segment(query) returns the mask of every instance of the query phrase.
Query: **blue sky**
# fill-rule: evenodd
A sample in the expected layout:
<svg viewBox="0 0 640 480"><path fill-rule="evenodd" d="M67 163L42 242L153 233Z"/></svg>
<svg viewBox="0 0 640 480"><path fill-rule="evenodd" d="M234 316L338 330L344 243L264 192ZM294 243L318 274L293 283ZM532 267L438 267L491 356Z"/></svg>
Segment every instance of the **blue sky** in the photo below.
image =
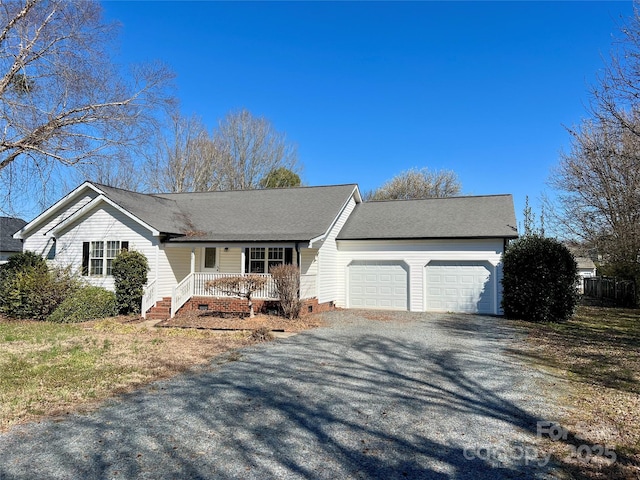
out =
<svg viewBox="0 0 640 480"><path fill-rule="evenodd" d="M632 2L356 2L291 3L104 1L105 18L122 22L118 60L126 63L162 59L177 73L177 92L184 114L198 114L211 129L228 111L243 108L268 119L298 145L299 158L304 165L303 180L308 185L358 182L362 190L373 189L402 170L414 167L455 170L466 194L513 193L520 222L526 194L535 206L561 150L568 150L569 137L562 125L573 126L586 116L588 88L603 66L622 21L633 13Z"/></svg>

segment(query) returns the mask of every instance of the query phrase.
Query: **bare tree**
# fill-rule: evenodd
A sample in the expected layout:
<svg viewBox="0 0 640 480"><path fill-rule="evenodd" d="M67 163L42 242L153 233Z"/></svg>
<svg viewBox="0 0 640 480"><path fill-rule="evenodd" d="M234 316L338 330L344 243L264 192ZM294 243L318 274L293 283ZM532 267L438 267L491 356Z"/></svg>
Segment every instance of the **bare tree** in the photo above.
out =
<svg viewBox="0 0 640 480"><path fill-rule="evenodd" d="M596 85L591 88L592 100L589 111L595 121L600 124L615 125L620 128L630 131L633 135L640 136L640 15L637 4L634 10L634 15L620 29L622 36L616 40L608 62L599 77Z"/></svg>
<svg viewBox="0 0 640 480"><path fill-rule="evenodd" d="M566 237L580 240L596 247L609 264L617 264L624 268L630 268L638 263L640 252L640 138L630 130L605 121L584 121L579 129L571 130L572 140L571 152L561 155L560 163L553 173L550 182L558 191L555 220Z"/></svg>
<svg viewBox="0 0 640 480"><path fill-rule="evenodd" d="M269 173L282 167L295 172L298 168L297 149L294 145L287 142L285 133L276 131L271 123L263 117L255 117L248 110L244 109L237 112L231 112L220 122L213 136L217 160L214 164L222 169L222 181L221 188L227 190L234 190L260 188L260 183Z"/></svg>
<svg viewBox="0 0 640 480"><path fill-rule="evenodd" d="M0 174L5 189L18 191L31 174L43 181L57 165L75 165L88 161L97 163L113 155L114 151L140 141L144 138L144 127L149 125L151 108L164 97L160 94L171 75L163 66L136 66L125 81L108 55L117 31L116 26L102 22L100 5L94 0L5 0L0 3Z"/></svg>
<svg viewBox="0 0 640 480"><path fill-rule="evenodd" d="M298 169L295 146L287 143L285 134L276 131L268 120L255 117L246 110L230 113L220 123L217 129L210 135L198 117L183 117L176 108L167 115L166 125L160 133L147 163L148 177L147 188L152 191L184 192L268 188L300 185L300 178L294 170Z"/></svg>
<svg viewBox="0 0 640 480"><path fill-rule="evenodd" d="M277 294L280 301L280 306L285 317L289 319L299 318L300 310L302 306L302 302L300 299L300 270L296 265L284 264L272 267L269 272L272 276Z"/></svg>
<svg viewBox="0 0 640 480"><path fill-rule="evenodd" d="M250 318L255 318L253 303L253 295L267 284L267 277L255 274L237 275L236 276L219 278L205 283L205 288L215 294L225 294L247 299L249 308Z"/></svg>
<svg viewBox="0 0 640 480"><path fill-rule="evenodd" d="M634 17L622 29L622 38L616 43L610 60L592 91L593 96L589 111L590 116L577 127L567 129L571 137L571 150L561 155L559 165L551 175L550 184L558 191L557 200L550 210L559 232L569 239L577 240L597 250L612 273L632 277L640 277L640 37L640 18L636 10Z"/></svg>
<svg viewBox="0 0 640 480"><path fill-rule="evenodd" d="M148 155L146 169L148 173L146 181L147 189L152 191L173 192L207 191L219 189L221 182L221 168L216 164L220 156L215 153L213 140L208 133L200 118L195 116L187 117L182 116L177 108L171 108L167 115L164 127L156 136Z"/></svg>
<svg viewBox="0 0 640 480"><path fill-rule="evenodd" d="M420 199L438 197L446 197L458 195L461 190L461 185L456 174L452 171L447 170L431 171L426 168L418 169L413 168L402 172L390 180L374 191L368 192L364 195L366 201L409 199Z"/></svg>

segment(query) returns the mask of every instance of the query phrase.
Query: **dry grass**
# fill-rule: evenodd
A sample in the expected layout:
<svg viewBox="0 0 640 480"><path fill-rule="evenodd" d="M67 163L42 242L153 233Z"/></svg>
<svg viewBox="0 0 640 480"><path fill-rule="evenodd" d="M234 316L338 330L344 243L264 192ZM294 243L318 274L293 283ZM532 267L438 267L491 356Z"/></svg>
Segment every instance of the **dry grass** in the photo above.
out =
<svg viewBox="0 0 640 480"><path fill-rule="evenodd" d="M101 401L116 394L126 392L154 380L171 376L190 368L208 362L212 357L251 343L246 332L217 332L168 328L150 328L141 323L134 323L127 319L119 318L73 325L30 321L17 321L0 318L0 431L5 430L13 425L51 415L57 415L80 409L93 407Z"/></svg>
<svg viewBox="0 0 640 480"><path fill-rule="evenodd" d="M210 313L193 312L189 312L180 316L159 323L158 326L167 327L186 327L202 329L245 330L254 330L265 327L270 330L290 332L299 332L307 329L319 327L323 325L321 315L315 314L301 316L297 319L287 319L278 316L264 315L256 315L253 319L246 317L221 318Z"/></svg>
<svg viewBox="0 0 640 480"><path fill-rule="evenodd" d="M529 332L528 341L524 352L517 352L526 355L535 362L570 380L571 390L565 399L567 406L571 407L563 421L563 427L569 429L568 443L556 442L548 446L571 479L640 479L640 310L610 309L598 307L580 307L574 317L566 323L554 324L533 324L522 322L515 322ZM577 447L581 445L595 446L602 445L615 449L617 459L614 463L602 461L602 457L594 456L590 462L580 461L566 454L571 448L569 444Z"/></svg>

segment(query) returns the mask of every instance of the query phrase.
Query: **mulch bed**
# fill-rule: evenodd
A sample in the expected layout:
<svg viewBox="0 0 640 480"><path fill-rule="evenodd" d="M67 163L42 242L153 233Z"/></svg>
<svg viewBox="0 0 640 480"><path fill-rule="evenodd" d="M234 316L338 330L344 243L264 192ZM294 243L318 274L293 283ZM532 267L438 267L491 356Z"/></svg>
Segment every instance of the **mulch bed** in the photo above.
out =
<svg viewBox="0 0 640 480"><path fill-rule="evenodd" d="M264 327L274 331L297 332L321 326L324 324L318 314L306 315L297 319L291 320L276 316L264 315L256 315L254 319L237 317L225 318L214 316L210 313L189 312L174 318L162 321L155 325L158 327L170 327L226 330L254 330Z"/></svg>

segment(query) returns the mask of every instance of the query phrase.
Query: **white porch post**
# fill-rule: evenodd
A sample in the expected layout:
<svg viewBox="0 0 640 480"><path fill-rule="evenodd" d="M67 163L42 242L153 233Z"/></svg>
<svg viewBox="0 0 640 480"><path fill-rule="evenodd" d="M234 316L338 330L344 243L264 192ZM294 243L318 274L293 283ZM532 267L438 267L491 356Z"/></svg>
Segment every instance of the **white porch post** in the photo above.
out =
<svg viewBox="0 0 640 480"><path fill-rule="evenodd" d="M195 279L193 278L195 271L195 247L192 247L190 255L190 274L192 278L191 285L191 296L193 297L195 293Z"/></svg>
<svg viewBox="0 0 640 480"><path fill-rule="evenodd" d="M246 261L245 256L246 256L245 252L245 248L241 248L241 263L240 270L241 274L245 274L245 267Z"/></svg>

